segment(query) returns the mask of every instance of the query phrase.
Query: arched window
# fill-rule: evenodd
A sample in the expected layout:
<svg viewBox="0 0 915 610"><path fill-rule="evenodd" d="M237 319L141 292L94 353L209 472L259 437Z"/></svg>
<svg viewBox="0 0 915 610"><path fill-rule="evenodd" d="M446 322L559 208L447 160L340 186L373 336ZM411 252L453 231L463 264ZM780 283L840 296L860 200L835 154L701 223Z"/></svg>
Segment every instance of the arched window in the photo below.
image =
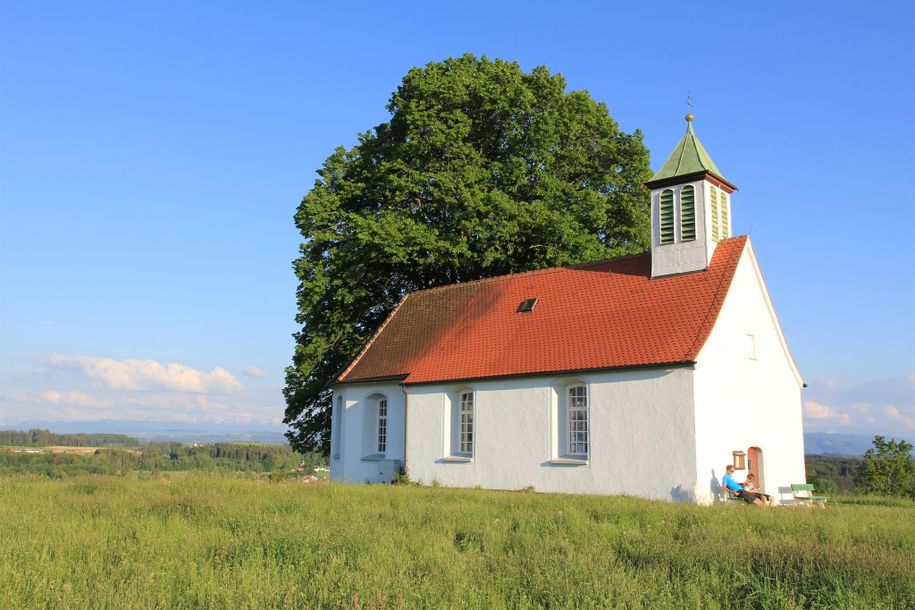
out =
<svg viewBox="0 0 915 610"><path fill-rule="evenodd" d="M718 188L714 186L711 186L711 226L712 240L716 242L720 240L719 202L718 199Z"/></svg>
<svg viewBox="0 0 915 610"><path fill-rule="evenodd" d="M361 450L362 460L368 461L383 460L388 448L388 435L391 412L391 404L388 397L379 393L372 393L357 403L357 412L361 421Z"/></svg>
<svg viewBox="0 0 915 610"><path fill-rule="evenodd" d="M721 216L721 238L725 239L729 237L729 223L728 214L729 208L727 196L723 190L720 194Z"/></svg>
<svg viewBox="0 0 915 610"><path fill-rule="evenodd" d="M467 454L473 454L474 421L474 396L473 392L462 392L460 398L459 443L460 453Z"/></svg>
<svg viewBox="0 0 915 610"><path fill-rule="evenodd" d="M660 216L659 232L661 244L668 244L674 242L674 211L673 204L674 194L672 190L666 188L660 195L659 218Z"/></svg>
<svg viewBox="0 0 915 610"><path fill-rule="evenodd" d="M384 398L378 400L377 437L377 452L382 454L386 452L387 414L388 416L387 404L387 400Z"/></svg>
<svg viewBox="0 0 915 610"><path fill-rule="evenodd" d="M695 189L691 184L682 188L680 192L681 241L690 241L695 240L696 236L695 221Z"/></svg>
<svg viewBox="0 0 915 610"><path fill-rule="evenodd" d="M587 456L590 448L588 396L587 387L582 385L568 387L567 414L567 424L568 454L574 456Z"/></svg>

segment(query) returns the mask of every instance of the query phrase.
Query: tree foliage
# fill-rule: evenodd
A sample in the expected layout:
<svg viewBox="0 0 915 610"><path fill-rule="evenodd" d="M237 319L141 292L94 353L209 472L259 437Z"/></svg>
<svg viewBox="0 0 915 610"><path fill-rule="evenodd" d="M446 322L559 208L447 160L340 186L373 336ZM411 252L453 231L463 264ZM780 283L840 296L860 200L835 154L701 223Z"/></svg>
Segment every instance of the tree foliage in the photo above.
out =
<svg viewBox="0 0 915 610"><path fill-rule="evenodd" d="M818 493L827 495L836 493L849 494L861 493L858 487L858 479L863 463L863 457L855 457L835 455L805 455L807 482L814 484Z"/></svg>
<svg viewBox="0 0 915 610"><path fill-rule="evenodd" d="M524 74L518 64L466 55L410 70L389 102L390 120L361 135L353 149L338 148L327 158L312 189L304 197L294 218L303 240L294 268L300 282L297 294L299 331L292 366L286 370L287 435L298 450L329 449L330 394L327 386L407 292L434 286L645 251L649 244L649 195L640 185L650 177L649 156L640 132L622 133L604 104L595 102L586 91L566 92L566 79L542 66Z"/></svg>
<svg viewBox="0 0 915 610"><path fill-rule="evenodd" d="M888 442L884 436L876 435L873 442L874 447L866 452L859 476L861 490L865 493L905 496L915 494L915 462L912 457L913 445L905 440L896 441L891 438Z"/></svg>

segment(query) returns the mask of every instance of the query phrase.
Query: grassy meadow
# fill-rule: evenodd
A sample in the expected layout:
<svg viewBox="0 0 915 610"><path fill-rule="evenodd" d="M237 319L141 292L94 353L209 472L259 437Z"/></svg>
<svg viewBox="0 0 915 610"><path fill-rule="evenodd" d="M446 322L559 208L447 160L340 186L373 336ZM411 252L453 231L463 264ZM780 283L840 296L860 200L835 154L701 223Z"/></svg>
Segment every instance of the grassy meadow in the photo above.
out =
<svg viewBox="0 0 915 610"><path fill-rule="evenodd" d="M741 506L697 507L622 497L592 497L399 486L357 486L260 481L215 474L193 473L149 477L81 476L58 480L25 476L0 478L0 603L5 608L625 608L915 608L915 504L906 500L832 505L827 510L782 508L770 510Z"/></svg>

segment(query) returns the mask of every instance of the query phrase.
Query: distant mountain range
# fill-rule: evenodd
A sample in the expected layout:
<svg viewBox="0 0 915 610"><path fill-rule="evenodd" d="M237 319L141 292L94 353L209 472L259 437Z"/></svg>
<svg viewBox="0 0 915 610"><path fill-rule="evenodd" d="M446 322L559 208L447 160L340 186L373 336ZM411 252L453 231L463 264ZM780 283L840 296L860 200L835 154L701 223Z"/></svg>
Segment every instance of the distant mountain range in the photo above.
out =
<svg viewBox="0 0 915 610"><path fill-rule="evenodd" d="M804 434L805 446L805 453L809 455L822 455L863 456L867 450L873 447L874 435L827 433L812 432ZM889 434L885 437L897 440L905 440L912 443L912 439Z"/></svg>
<svg viewBox="0 0 915 610"><path fill-rule="evenodd" d="M113 433L124 434L144 440L161 440L184 443L249 442L267 444L286 444L287 440L283 433L287 428L283 425L260 424L255 428L249 425L232 423L204 423L198 424L182 422L118 421L114 420L102 421L66 422L33 420L35 421L5 422L0 421L0 429L26 430L35 428L48 430L60 434L85 433Z"/></svg>

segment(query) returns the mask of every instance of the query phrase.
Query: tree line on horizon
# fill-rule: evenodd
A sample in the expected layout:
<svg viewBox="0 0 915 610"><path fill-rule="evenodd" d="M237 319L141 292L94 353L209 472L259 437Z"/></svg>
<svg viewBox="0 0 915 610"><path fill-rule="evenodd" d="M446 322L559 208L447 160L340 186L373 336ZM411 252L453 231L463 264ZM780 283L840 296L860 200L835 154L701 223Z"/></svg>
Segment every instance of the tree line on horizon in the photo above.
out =
<svg viewBox="0 0 915 610"><path fill-rule="evenodd" d="M78 433L62 434L54 433L46 429L33 428L28 430L0 430L0 446L27 446L31 447L52 446L87 447L138 447L142 445L142 440L122 434L104 433Z"/></svg>
<svg viewBox="0 0 915 610"><path fill-rule="evenodd" d="M200 445L165 448L148 446L140 450L125 448L101 448L91 454L55 453L44 453L34 454L0 451L0 476L27 474L57 479L82 475L124 475L135 472L214 471L218 472L267 473L285 474L301 465L305 474L311 474L317 466L322 466L326 461L318 454L301 455L284 445L261 446L260 450L251 451L251 447L239 446L234 448L229 446Z"/></svg>

